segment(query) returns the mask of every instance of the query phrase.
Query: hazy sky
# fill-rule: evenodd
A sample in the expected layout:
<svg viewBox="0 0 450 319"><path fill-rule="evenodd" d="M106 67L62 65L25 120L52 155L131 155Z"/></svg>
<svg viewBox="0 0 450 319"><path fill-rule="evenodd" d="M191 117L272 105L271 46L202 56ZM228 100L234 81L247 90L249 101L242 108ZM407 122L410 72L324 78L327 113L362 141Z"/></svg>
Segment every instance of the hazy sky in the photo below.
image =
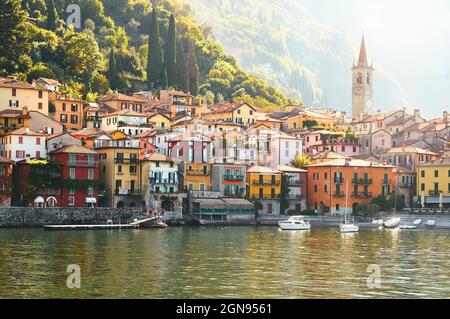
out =
<svg viewBox="0 0 450 319"><path fill-rule="evenodd" d="M369 57L395 77L403 88L411 106L421 108L426 117L441 117L443 110L450 110L450 0L297 0L304 6L310 10L316 18L324 24L333 26L347 35L350 42L354 44L355 48L359 48L360 35L364 32ZM383 93L375 89L375 94Z"/></svg>

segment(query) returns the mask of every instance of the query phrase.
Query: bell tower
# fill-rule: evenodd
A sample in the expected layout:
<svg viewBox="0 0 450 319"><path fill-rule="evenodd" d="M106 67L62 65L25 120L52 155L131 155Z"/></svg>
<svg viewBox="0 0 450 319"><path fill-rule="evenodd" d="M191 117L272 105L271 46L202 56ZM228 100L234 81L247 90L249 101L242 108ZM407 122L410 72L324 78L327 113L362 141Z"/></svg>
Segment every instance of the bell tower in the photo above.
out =
<svg viewBox="0 0 450 319"><path fill-rule="evenodd" d="M363 34L361 42L361 46L357 65L353 65L352 72L352 115L354 119L358 117L362 114L368 114L371 112L373 99L373 74L374 70L373 66L368 64L364 35Z"/></svg>

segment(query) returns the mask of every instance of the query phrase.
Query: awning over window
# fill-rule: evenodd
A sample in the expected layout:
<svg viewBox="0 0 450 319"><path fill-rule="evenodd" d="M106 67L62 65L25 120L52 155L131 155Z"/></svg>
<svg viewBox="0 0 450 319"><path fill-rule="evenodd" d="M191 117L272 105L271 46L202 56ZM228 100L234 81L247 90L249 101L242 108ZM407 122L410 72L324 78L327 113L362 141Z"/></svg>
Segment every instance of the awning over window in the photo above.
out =
<svg viewBox="0 0 450 319"><path fill-rule="evenodd" d="M97 199L93 197L87 197L86 199L86 203L97 203Z"/></svg>
<svg viewBox="0 0 450 319"><path fill-rule="evenodd" d="M35 198L34 203L43 203L45 202L43 197L39 196Z"/></svg>
<svg viewBox="0 0 450 319"><path fill-rule="evenodd" d="M429 204L439 204L439 196L430 196L426 197L426 203ZM445 204L450 204L450 196L443 196L442 203Z"/></svg>

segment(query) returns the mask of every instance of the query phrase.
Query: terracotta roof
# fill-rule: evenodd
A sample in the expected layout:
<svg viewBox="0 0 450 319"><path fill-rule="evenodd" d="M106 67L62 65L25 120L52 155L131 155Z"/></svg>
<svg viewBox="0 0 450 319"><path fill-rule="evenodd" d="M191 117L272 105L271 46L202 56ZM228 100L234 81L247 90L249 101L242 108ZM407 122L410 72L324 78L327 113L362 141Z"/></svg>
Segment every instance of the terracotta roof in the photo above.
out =
<svg viewBox="0 0 450 319"><path fill-rule="evenodd" d="M344 156L331 151L326 151L320 153L314 154L309 157L312 159L343 159L348 158Z"/></svg>
<svg viewBox="0 0 450 319"><path fill-rule="evenodd" d="M388 154L403 153L413 153L429 155L437 155L437 154L423 149L421 148L410 146L401 146L397 147L394 147L387 151Z"/></svg>
<svg viewBox="0 0 450 319"><path fill-rule="evenodd" d="M29 118L31 117L27 114L23 114L23 112L19 110L10 109L6 109L2 111L0 111L0 117L6 118L4 117L11 118L15 118L19 117L24 118Z"/></svg>
<svg viewBox="0 0 450 319"><path fill-rule="evenodd" d="M58 86L62 84L58 81L54 79L52 79L40 77L40 78L36 79L38 80L42 80L41 81L46 83L46 84L54 86Z"/></svg>
<svg viewBox="0 0 450 319"><path fill-rule="evenodd" d="M135 111L127 109L123 109L125 110L115 111L115 112L103 115L103 117L107 117L119 115L130 116L147 117L148 117L148 115L141 113L139 113Z"/></svg>
<svg viewBox="0 0 450 319"><path fill-rule="evenodd" d="M262 166L253 166L246 171L249 173L258 173L273 174L277 174L281 173L280 171L272 169L273 168Z"/></svg>
<svg viewBox="0 0 450 319"><path fill-rule="evenodd" d="M37 88L26 82L18 80L19 79L12 79L0 77L0 87L16 88L27 89L37 89Z"/></svg>
<svg viewBox="0 0 450 319"><path fill-rule="evenodd" d="M32 130L28 128L23 127L23 128L18 129L11 132L4 134L7 135L18 135L35 136L44 136L47 134L40 133Z"/></svg>
<svg viewBox="0 0 450 319"><path fill-rule="evenodd" d="M318 167L337 166L341 167L345 166L354 167L390 167L394 168L394 166L382 164L383 163L378 162L362 160L358 159L348 158L346 159L338 159L324 162L315 164L308 165L308 167Z"/></svg>
<svg viewBox="0 0 450 319"><path fill-rule="evenodd" d="M86 107L84 108L84 112L95 112L108 113L112 113L116 111L116 109L104 103L91 103Z"/></svg>
<svg viewBox="0 0 450 319"><path fill-rule="evenodd" d="M304 173L308 171L306 170L290 166L282 165L278 165L277 168L277 170L282 172L299 173Z"/></svg>
<svg viewBox="0 0 450 319"><path fill-rule="evenodd" d="M15 162L5 157L1 156L0 157L0 163L5 164L12 164Z"/></svg>
<svg viewBox="0 0 450 319"><path fill-rule="evenodd" d="M210 114L228 113L236 110L241 107L241 106L246 105L253 109L255 111L257 111L257 109L253 106L247 103L222 103L224 104L215 105L211 107Z"/></svg>
<svg viewBox="0 0 450 319"><path fill-rule="evenodd" d="M98 153L92 150L86 148L82 146L76 145L68 145L59 149L52 152L51 151L52 154L65 153L88 154L98 154Z"/></svg>
<svg viewBox="0 0 450 319"><path fill-rule="evenodd" d="M160 161L169 162L173 162L173 160L169 157L165 155L156 152L154 153L153 153L148 157L144 160L153 161Z"/></svg>
<svg viewBox="0 0 450 319"><path fill-rule="evenodd" d="M105 96L100 97L99 100L101 102L112 101L116 100L121 101L125 101L138 102L145 103L149 102L146 98L139 96L132 96L120 93L112 93L112 94Z"/></svg>
<svg viewBox="0 0 450 319"><path fill-rule="evenodd" d="M423 163L419 165L421 166L450 166L450 157L447 156L440 159L435 160L428 163Z"/></svg>

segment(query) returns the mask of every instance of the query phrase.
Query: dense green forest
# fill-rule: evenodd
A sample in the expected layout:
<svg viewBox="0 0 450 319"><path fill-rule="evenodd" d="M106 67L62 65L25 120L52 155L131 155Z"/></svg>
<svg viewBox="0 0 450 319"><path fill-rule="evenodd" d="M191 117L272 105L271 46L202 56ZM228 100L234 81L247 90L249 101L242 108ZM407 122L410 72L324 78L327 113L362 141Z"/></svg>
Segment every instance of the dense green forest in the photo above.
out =
<svg viewBox="0 0 450 319"><path fill-rule="evenodd" d="M260 79L242 70L233 56L225 53L223 48L215 41L211 28L196 23L189 5L180 0L20 0L2 0L0 11L1 28L0 33L0 76L16 76L29 81L40 77L55 78L64 84L61 91L74 96L81 96L88 101L93 101L99 95L115 90L122 92L130 92L138 90L152 90L156 92L162 88L175 88L190 92L194 95L205 98L208 103L228 101L247 101L265 109L276 109L289 102L285 95ZM78 4L81 10L81 27L77 29L67 27L66 20L71 13L66 10L70 4Z"/></svg>

